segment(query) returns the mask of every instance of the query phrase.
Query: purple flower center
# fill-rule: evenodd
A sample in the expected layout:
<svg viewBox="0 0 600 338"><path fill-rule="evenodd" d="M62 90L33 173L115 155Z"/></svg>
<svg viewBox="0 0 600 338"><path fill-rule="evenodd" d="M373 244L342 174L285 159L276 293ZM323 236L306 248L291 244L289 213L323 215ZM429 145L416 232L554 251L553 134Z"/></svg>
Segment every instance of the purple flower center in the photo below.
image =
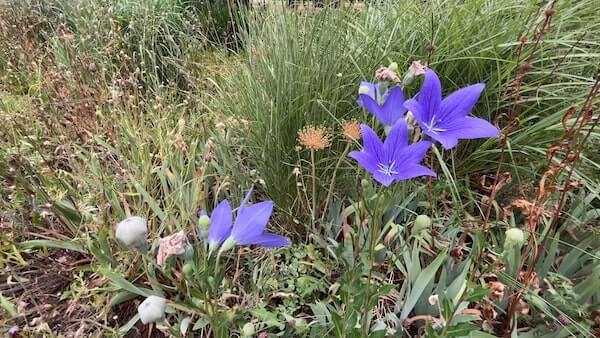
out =
<svg viewBox="0 0 600 338"><path fill-rule="evenodd" d="M395 170L395 161L393 161L387 164L379 163L377 165L378 171L384 175L389 176L394 176L398 174L399 172Z"/></svg>
<svg viewBox="0 0 600 338"><path fill-rule="evenodd" d="M441 122L441 119L440 121L436 121L436 116L434 115L429 123L425 123L426 130L429 132L437 133L440 132L444 132L447 130L445 129L436 127L436 123Z"/></svg>

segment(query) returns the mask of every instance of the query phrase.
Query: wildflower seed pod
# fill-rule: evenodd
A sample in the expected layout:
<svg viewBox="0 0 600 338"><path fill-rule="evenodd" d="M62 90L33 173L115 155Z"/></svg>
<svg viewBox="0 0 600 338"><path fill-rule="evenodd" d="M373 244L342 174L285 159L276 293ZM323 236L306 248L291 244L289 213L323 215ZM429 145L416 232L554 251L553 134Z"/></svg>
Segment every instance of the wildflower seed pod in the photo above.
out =
<svg viewBox="0 0 600 338"><path fill-rule="evenodd" d="M161 321L165 318L166 303L166 299L156 296L148 296L138 307L138 312L140 319L143 324L146 324L154 322Z"/></svg>
<svg viewBox="0 0 600 338"><path fill-rule="evenodd" d="M398 64L396 62L392 62L388 67L391 71L396 72L398 71Z"/></svg>
<svg viewBox="0 0 600 338"><path fill-rule="evenodd" d="M413 229L413 234L418 234L422 232L423 230L427 229L431 226L432 222L430 218L426 215L418 215L415 221Z"/></svg>
<svg viewBox="0 0 600 338"><path fill-rule="evenodd" d="M138 216L132 216L118 223L116 231L116 238L126 246L135 248L143 253L147 252L148 247L147 246L147 225L145 220Z"/></svg>
<svg viewBox="0 0 600 338"><path fill-rule="evenodd" d="M516 246L520 248L524 244L525 240L525 237L524 233L521 229L517 228L511 228L505 232L506 237L505 242L505 246L510 247Z"/></svg>

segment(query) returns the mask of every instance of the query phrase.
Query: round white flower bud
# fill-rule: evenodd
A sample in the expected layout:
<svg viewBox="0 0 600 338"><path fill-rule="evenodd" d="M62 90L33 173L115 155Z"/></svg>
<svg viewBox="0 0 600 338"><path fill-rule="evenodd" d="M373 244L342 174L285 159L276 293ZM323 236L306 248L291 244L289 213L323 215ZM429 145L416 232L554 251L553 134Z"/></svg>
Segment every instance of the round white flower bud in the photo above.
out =
<svg viewBox="0 0 600 338"><path fill-rule="evenodd" d="M522 230L518 228L510 228L512 229L508 229L505 233L506 237L505 243L507 246L511 246L515 245L519 247L520 247L524 244L525 240L525 238L524 234Z"/></svg>
<svg viewBox="0 0 600 338"><path fill-rule="evenodd" d="M116 231L116 238L120 241L127 246L133 247L143 252L147 252L147 235L148 231L146 221L140 217L136 216L132 216L127 218L119 223L118 223Z"/></svg>
<svg viewBox="0 0 600 338"><path fill-rule="evenodd" d="M146 324L163 320L165 316L166 304L166 299L156 296L148 296L138 307L138 312L140 319L143 324Z"/></svg>

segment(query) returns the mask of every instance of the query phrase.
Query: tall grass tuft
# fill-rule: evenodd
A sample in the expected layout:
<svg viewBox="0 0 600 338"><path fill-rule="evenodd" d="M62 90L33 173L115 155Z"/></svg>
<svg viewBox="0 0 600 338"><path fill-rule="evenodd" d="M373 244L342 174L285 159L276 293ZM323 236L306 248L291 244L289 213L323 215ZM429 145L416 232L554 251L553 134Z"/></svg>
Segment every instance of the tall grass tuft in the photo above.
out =
<svg viewBox="0 0 600 338"><path fill-rule="evenodd" d="M519 66L516 52L520 37L533 29L543 17L545 7L536 2L511 1L495 2L477 0L466 2L453 1L403 2L342 10L322 9L300 12L279 7L246 13L245 20L248 31L243 40L247 59L222 90L224 113L251 120L252 128L243 131L246 137L248 161L259 170L278 205L294 214L302 209L292 172L299 159L307 160L308 156L295 150L297 131L307 124L324 124L329 127L337 127L339 119L353 117L365 121L370 118L356 107L357 84L362 80L371 80L375 69L392 61L398 62L402 72L414 59L427 62L441 74L445 91L450 92L462 86L478 82L486 82L486 89L473 114L495 121L511 105L510 82ZM522 125L512 134L511 149L513 168L521 175L536 176L530 164L543 158L543 149L554 140L560 131L560 117L569 105L580 103L592 81L593 68L591 62L598 53L599 44L591 37L598 34L598 20L593 17L593 1L564 1L559 5L554 24L556 28L543 42L530 81L526 81ZM445 156L453 160L454 170L459 177L493 171L497 158L497 140L482 142L473 141ZM318 197L323 198L328 184L319 178L331 176L341 145L317 157ZM335 191L353 192L342 175L335 187ZM418 86L405 89L413 96ZM348 174L347 166L342 164L340 171ZM581 25L581 20L590 20L592 24Z"/></svg>

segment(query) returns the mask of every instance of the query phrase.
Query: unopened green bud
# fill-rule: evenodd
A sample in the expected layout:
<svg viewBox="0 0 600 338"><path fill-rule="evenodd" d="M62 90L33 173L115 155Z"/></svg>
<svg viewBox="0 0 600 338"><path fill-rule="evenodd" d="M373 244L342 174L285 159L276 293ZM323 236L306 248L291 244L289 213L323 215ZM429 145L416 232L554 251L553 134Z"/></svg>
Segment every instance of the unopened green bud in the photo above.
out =
<svg viewBox="0 0 600 338"><path fill-rule="evenodd" d="M524 232L521 229L517 228L510 228L512 229L508 229L505 233L506 237L505 244L507 246L516 246L520 247L524 244L525 240Z"/></svg>
<svg viewBox="0 0 600 338"><path fill-rule="evenodd" d="M392 70L393 72L397 72L398 70L398 64L396 62L392 62L388 67L388 69Z"/></svg>
<svg viewBox="0 0 600 338"><path fill-rule="evenodd" d="M237 244L235 240L231 237L230 237L225 240L226 241L222 244L218 254L220 256L221 254L226 252L232 249Z"/></svg>
<svg viewBox="0 0 600 338"><path fill-rule="evenodd" d="M362 179L361 182L361 186L363 190L367 190L371 188L371 186L370 182L366 179Z"/></svg>
<svg viewBox="0 0 600 338"><path fill-rule="evenodd" d="M210 217L207 215L201 215L199 219L199 225L204 228L208 228L208 227L210 224Z"/></svg>
<svg viewBox="0 0 600 338"><path fill-rule="evenodd" d="M199 218L198 223L201 230L201 233L204 235L208 233L209 226L211 221L210 222L210 217L207 215L201 215Z"/></svg>
<svg viewBox="0 0 600 338"><path fill-rule="evenodd" d="M190 262L183 264L182 270L183 274L187 277L191 276L193 273L194 268L194 264Z"/></svg>
<svg viewBox="0 0 600 338"><path fill-rule="evenodd" d="M418 215L415 221L413 229L413 234L417 234L431 226L432 222L430 217L426 215Z"/></svg>
<svg viewBox="0 0 600 338"><path fill-rule="evenodd" d="M251 323L246 323L242 328L242 337L250 337L254 335L255 333L255 328L253 324Z"/></svg>

